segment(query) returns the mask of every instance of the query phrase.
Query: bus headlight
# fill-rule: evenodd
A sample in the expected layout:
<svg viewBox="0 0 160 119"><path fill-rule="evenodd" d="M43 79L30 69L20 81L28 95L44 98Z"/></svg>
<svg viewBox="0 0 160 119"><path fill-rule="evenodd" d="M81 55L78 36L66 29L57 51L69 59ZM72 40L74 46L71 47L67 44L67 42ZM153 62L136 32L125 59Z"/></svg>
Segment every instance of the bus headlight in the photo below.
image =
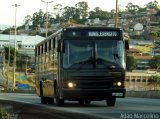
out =
<svg viewBox="0 0 160 119"><path fill-rule="evenodd" d="M123 84L121 82L117 82L117 86L121 86Z"/></svg>
<svg viewBox="0 0 160 119"><path fill-rule="evenodd" d="M68 84L67 84L69 88L73 88L77 85L76 84L72 82L68 82Z"/></svg>

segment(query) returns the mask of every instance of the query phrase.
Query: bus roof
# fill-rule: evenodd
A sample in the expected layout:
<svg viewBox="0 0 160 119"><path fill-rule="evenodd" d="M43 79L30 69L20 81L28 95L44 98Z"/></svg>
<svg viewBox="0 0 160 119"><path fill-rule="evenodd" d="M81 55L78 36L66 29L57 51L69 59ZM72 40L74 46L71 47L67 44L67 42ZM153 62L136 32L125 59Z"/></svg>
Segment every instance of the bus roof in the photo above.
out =
<svg viewBox="0 0 160 119"><path fill-rule="evenodd" d="M44 43L50 39L52 38L59 33L63 32L64 31L72 31L73 30L77 31L81 31L85 30L83 31L88 30L100 30L115 31L122 31L121 28L109 27L103 27L99 26L101 27L97 27L93 26L95 27L89 26L85 26L87 27L65 27L58 30L54 33L48 37L46 38L35 46L38 46Z"/></svg>
<svg viewBox="0 0 160 119"><path fill-rule="evenodd" d="M98 30L102 29L103 31L104 29L111 30L121 30L121 28L109 27L103 27L99 26L101 27L89 26L85 26L87 27L67 27L62 29L73 30L93 30L91 29L96 30L97 29Z"/></svg>

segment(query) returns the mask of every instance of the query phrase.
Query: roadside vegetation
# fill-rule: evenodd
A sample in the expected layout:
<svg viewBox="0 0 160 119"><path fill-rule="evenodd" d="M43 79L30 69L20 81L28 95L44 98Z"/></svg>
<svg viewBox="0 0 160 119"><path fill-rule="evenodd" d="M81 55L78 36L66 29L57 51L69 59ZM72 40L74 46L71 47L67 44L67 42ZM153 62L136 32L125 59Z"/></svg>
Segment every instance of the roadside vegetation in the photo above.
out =
<svg viewBox="0 0 160 119"><path fill-rule="evenodd" d="M18 115L16 114L14 114L13 107L14 106L8 105L0 105L0 119L17 119Z"/></svg>
<svg viewBox="0 0 160 119"><path fill-rule="evenodd" d="M35 87L35 79L34 81L35 77L35 74L33 73L28 73L27 76L23 75L27 78L25 79L20 79L19 76L20 76L19 72L16 72L15 76L16 78L15 77L16 81L15 80L16 84L16 88L17 90L17 85L20 84L28 84L30 87L30 89L34 89ZM8 80L11 81L13 81L13 73L11 70L8 74L7 73L5 77L7 78L8 75Z"/></svg>
<svg viewBox="0 0 160 119"><path fill-rule="evenodd" d="M158 75L152 75L151 78L150 85L154 85L154 90L158 90L158 89L160 86L160 76Z"/></svg>
<svg viewBox="0 0 160 119"><path fill-rule="evenodd" d="M24 85L28 84L30 88L30 89L34 89L34 80L35 82L34 77L35 75L32 68L29 66L31 66L30 57L27 56L23 54L20 54L16 49L16 68L15 77L16 89L18 84L26 84ZM10 83L10 81L13 82L13 76L14 54L15 49L12 47L11 46L9 50L9 47L4 47L4 50L2 54L1 52L1 57L3 57L2 68L3 75L7 82L7 79ZM10 54L9 52L10 50Z"/></svg>

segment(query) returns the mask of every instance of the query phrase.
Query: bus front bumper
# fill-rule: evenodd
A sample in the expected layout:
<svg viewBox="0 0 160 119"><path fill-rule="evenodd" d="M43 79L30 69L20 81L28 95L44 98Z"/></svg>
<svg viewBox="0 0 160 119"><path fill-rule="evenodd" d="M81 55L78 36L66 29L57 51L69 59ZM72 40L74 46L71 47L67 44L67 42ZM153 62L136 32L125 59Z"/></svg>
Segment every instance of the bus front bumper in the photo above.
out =
<svg viewBox="0 0 160 119"><path fill-rule="evenodd" d="M125 95L126 89L124 88L111 88L109 89L63 89L63 97L64 99L75 100L83 99L98 100L104 100L111 97L118 97L122 98L126 96Z"/></svg>

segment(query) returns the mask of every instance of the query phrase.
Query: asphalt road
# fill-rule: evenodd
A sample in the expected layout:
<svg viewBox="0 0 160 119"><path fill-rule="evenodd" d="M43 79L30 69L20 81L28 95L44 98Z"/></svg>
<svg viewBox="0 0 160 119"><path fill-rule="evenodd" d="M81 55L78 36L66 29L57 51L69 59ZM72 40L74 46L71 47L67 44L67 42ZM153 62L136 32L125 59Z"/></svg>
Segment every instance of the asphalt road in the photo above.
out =
<svg viewBox="0 0 160 119"><path fill-rule="evenodd" d="M50 112L51 110L55 112L59 112L55 114L61 115L59 116L65 115L65 118L65 119L69 118L68 119L72 118L73 119L78 119L79 117L83 117L83 119L90 119L87 117L83 115L88 115L89 117L93 116L92 119L101 119L99 118L109 119L113 118L118 119L160 119L160 99L156 99L138 98L131 98L127 97L125 98L121 98L117 99L117 102L115 107L107 107L105 101L95 101L88 105L81 105L74 101L66 101L64 107L58 107L53 104L54 105L44 105L40 104L40 98L34 94L10 94L12 93L6 94L2 94L2 92L0 95L0 99L6 100L10 100L20 102L25 104L30 105L30 109L31 107L38 106L42 107L37 109L45 109L42 114L44 115L42 116L49 115L49 114L45 112ZM70 115L71 117L68 116L68 118L66 115ZM37 112L37 116L38 114L40 112ZM61 111L64 113L60 113ZM51 115L47 118L49 119L49 118ZM36 113L33 114L36 115ZM37 110L40 111L42 110Z"/></svg>

